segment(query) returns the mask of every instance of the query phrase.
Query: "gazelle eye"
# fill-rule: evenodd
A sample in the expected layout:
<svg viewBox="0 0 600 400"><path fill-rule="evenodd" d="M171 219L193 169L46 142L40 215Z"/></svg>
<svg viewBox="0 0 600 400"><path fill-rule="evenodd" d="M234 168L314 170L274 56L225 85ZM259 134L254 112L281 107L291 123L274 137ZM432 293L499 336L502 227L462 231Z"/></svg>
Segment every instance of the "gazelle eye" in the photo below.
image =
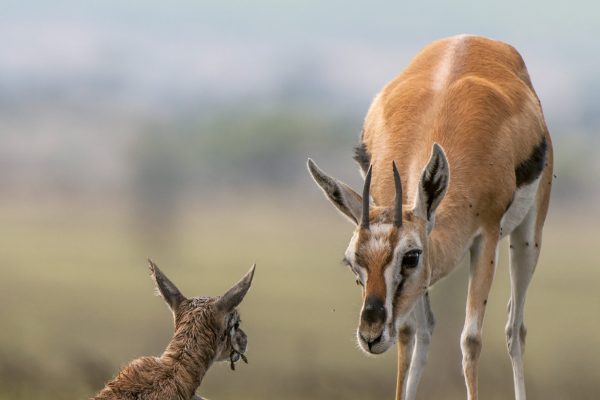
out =
<svg viewBox="0 0 600 400"><path fill-rule="evenodd" d="M412 269L417 267L419 262L420 256L422 252L422 250L418 249L414 250L411 250L406 253L405 254L402 260L402 267L408 269Z"/></svg>

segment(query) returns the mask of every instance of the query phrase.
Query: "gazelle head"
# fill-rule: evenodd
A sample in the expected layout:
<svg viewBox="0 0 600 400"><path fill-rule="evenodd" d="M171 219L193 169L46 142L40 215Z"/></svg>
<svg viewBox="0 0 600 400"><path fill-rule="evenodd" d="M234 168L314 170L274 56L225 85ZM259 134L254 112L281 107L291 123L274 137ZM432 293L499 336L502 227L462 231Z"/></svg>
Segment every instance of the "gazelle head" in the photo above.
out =
<svg viewBox="0 0 600 400"><path fill-rule="evenodd" d="M396 341L399 329L410 313L416 301L428 288L431 276L431 268L428 256L429 235L434 225L436 209L446 193L449 180L449 169L446 157L441 147L434 143L432 154L421 174L413 203L409 206L403 206L401 178L394 162L389 167L393 172L395 187L395 204L389 208L370 204L370 190L372 167L367 172L362 196L343 183L325 174L312 160L308 159L308 168L313 178L336 208L350 220L356 227L344 256L344 261L356 277L357 283L362 286L363 303L356 337L361 348L371 354L382 354Z"/></svg>
<svg viewBox="0 0 600 400"><path fill-rule="evenodd" d="M247 337L245 333L240 327L241 320L236 308L243 300L251 285L255 269L255 264L243 278L220 297L200 297L186 298L158 267L154 262L148 259L151 276L155 283L158 294L163 298L173 313L175 328L175 333L173 342L190 350L199 347L210 347L214 353L214 361L221 361L230 360L232 364L241 358L245 359L244 353L247 347Z"/></svg>

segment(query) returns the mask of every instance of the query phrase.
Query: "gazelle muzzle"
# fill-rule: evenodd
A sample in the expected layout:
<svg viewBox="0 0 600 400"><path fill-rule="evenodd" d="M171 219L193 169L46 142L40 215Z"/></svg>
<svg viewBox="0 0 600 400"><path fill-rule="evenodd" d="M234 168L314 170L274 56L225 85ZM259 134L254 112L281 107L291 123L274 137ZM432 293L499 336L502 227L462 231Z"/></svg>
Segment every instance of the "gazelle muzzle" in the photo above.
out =
<svg viewBox="0 0 600 400"><path fill-rule="evenodd" d="M360 323L358 331L359 343L360 341L363 348L368 348L369 353L377 353L381 352L374 348L381 342L384 333L387 314L385 307L384 301L378 297L374 296L369 296L365 301L361 315Z"/></svg>

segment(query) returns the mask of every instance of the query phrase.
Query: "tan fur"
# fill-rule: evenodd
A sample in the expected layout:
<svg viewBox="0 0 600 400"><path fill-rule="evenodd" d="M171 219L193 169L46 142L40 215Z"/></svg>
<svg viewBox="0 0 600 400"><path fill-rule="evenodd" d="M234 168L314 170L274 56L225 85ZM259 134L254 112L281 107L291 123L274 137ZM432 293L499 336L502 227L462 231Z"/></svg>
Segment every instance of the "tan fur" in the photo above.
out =
<svg viewBox="0 0 600 400"><path fill-rule="evenodd" d="M437 213L436 226L452 227L452 234L467 242L479 227L496 227L515 189L515 167L529 156L531 150L543 136L550 142L540 107L523 62L516 50L507 44L479 37L467 36L440 40L424 48L403 72L385 87L372 104L365 120L363 139L372 158L373 172L371 195L379 206L392 205L395 195L390 164L395 159L404 182L404 203L412 202L419 175L429 156L433 142L439 143L444 149L452 170L451 185ZM431 88L438 61L445 48L455 41L460 42L455 49L457 53L445 89L436 92ZM449 250L448 262L434 275L434 281L446 275L461 255Z"/></svg>
<svg viewBox="0 0 600 400"><path fill-rule="evenodd" d="M521 57L511 45L481 37L462 35L437 41L424 48L405 69L376 96L367 114L356 158L367 173L363 193L370 193L373 202L363 200L359 194L322 171L309 158L308 169L327 197L357 227L344 256L354 275L366 283L357 338L361 349L372 354L383 353L398 341L397 399L415 400L417 386L424 366L434 323L427 293L429 287L450 273L470 250L470 270L465 323L461 337L463 367L469 400L477 399L477 363L481 348L481 332L487 299L495 271L498 242L503 236L511 235L511 303L506 331L517 400L525 400L522 348L525 340L523 317L526 291L539 256L543 223L547 212L552 179L553 158L551 141L538 100ZM398 165L402 191L402 204L394 205L397 193L392 164ZM401 219L395 216L396 209L403 210ZM368 208L368 221L363 215Z"/></svg>
<svg viewBox="0 0 600 400"><path fill-rule="evenodd" d="M180 307L176 317L176 331L165 351L160 357L144 357L134 360L120 372L115 379L108 383L104 389L92 399L97 400L135 399L154 400L175 400L191 399L205 374L222 348L229 346L220 339L223 335L222 322L215 319L220 317L212 308L212 301L208 301L205 307L199 308L191 305L192 300L187 300Z"/></svg>
<svg viewBox="0 0 600 400"><path fill-rule="evenodd" d="M495 255L500 235L500 222L516 191L515 168L531 155L533 149L545 138L547 144L546 163L537 192L537 218L536 241L541 241L541 231L547 210L552 177L552 146L539 101L534 91L522 58L514 48L507 44L476 36L457 36L435 42L424 48L401 74L394 79L376 96L366 116L362 139L371 158L372 170L371 196L378 207L388 210L394 204L395 193L391 164L395 160L403 180L405 209L412 209L422 171L428 160L434 143L440 144L445 151L451 171L448 191L436 212L435 226L429 238L423 236L424 226L419 227L405 218L400 236L405 232L419 232L424 244L424 262L431 275L418 278L422 287L407 285L413 293L403 293L393 311L399 315L406 313L423 290L451 272L471 246L478 246L473 255L467 307L467 319L480 332L485 308L495 269ZM462 341L464 370L470 399L477 399L477 382L476 365L481 345L480 333L471 334L466 325ZM371 281L371 269L375 268L377 282L395 245L396 237L377 254L363 254L359 241L356 260L365 260ZM398 383L397 398L402 399L413 342L401 334L399 338ZM367 286L364 296L381 293L380 284ZM370 212L371 219L375 224L385 212Z"/></svg>
<svg viewBox="0 0 600 400"><path fill-rule="evenodd" d="M247 337L243 330L239 328L239 314L235 308L242 300L250 286L254 272L254 265L245 277L221 297L196 297L188 299L183 296L172 282L149 260L151 275L157 285L157 289L172 310L175 322L175 332L166 349L160 357L141 357L131 362L92 399L97 400L179 400L202 399L194 394L212 363L218 361L230 360L233 368L233 362L243 357L247 344Z"/></svg>

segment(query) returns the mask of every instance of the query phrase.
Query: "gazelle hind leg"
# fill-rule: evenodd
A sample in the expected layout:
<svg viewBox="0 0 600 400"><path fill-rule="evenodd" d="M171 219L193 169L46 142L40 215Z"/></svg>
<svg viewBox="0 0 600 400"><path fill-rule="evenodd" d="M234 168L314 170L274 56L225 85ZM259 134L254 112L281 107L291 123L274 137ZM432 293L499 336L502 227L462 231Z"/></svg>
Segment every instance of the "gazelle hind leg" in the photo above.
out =
<svg viewBox="0 0 600 400"><path fill-rule="evenodd" d="M478 385L477 368L481 347L481 335L486 305L488 296L494 276L495 270L499 236L499 232L485 232L475 240L471 248L470 273L468 289L465 324L461 336L461 348L463 355L463 370L469 400L478 400Z"/></svg>
<svg viewBox="0 0 600 400"><path fill-rule="evenodd" d="M513 372L515 395L516 400L526 400L523 364L523 356L526 332L523 317L526 293L537 263L541 244L541 229L538 229L537 223L538 219L537 210L534 205L521 223L510 235L510 267L511 295L508 310L508 319L506 327L506 333L508 350L511 360Z"/></svg>
<svg viewBox="0 0 600 400"><path fill-rule="evenodd" d="M406 396L406 400L415 400L418 387L423 370L425 366L430 342L434 326L434 319L430 304L429 296L426 292L418 301L413 312L415 316L416 325L415 342L415 346L413 351L407 383Z"/></svg>

